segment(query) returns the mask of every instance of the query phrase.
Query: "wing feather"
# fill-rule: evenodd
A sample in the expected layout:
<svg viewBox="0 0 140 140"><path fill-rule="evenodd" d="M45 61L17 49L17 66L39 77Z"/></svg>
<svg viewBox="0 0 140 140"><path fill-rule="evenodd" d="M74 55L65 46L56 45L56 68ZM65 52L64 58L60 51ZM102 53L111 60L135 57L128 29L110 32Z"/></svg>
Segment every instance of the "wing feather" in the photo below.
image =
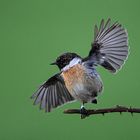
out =
<svg viewBox="0 0 140 140"><path fill-rule="evenodd" d="M34 104L35 105L40 104L40 109L45 109L46 112L50 112L52 109L62 105L62 104L66 104L65 103L73 101L74 99L70 94L65 85L63 79L60 75L61 74L56 74L40 86L41 87L37 90L38 91L34 93L31 98L34 99L35 99Z"/></svg>
<svg viewBox="0 0 140 140"><path fill-rule="evenodd" d="M37 103L41 102L44 92L45 89L42 89L37 96L34 102L34 105L39 104Z"/></svg>
<svg viewBox="0 0 140 140"><path fill-rule="evenodd" d="M110 71L114 73L122 67L128 56L129 51L128 44L128 36L127 32L122 26L122 25L117 22L111 25L111 21L109 18L106 23L105 23L103 19L102 18L101 23L99 29L99 31L97 25L95 25L95 27L94 31L95 31L94 35L94 40L92 44L92 47L87 58L83 59L84 62L88 64L92 64L91 63L96 65L98 64L102 66Z"/></svg>
<svg viewBox="0 0 140 140"><path fill-rule="evenodd" d="M44 92L43 98L40 105L40 109L45 109L46 105L46 94L48 89L47 88Z"/></svg>

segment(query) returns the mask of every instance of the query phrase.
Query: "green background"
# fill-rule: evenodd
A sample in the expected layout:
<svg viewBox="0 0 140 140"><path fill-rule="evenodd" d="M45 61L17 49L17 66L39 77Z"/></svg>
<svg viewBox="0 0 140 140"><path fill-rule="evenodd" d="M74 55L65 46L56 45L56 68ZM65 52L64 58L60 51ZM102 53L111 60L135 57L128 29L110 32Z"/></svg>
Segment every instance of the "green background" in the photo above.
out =
<svg viewBox="0 0 140 140"><path fill-rule="evenodd" d="M33 101L29 98L39 85L51 76L58 71L57 67L48 65L59 55L67 51L79 53L82 56L87 56L93 36L93 27L95 23L99 23L102 18L106 19L109 17L114 21L118 21L123 24L128 31L129 35L129 42L131 50L128 60L122 70L117 75L113 75L107 71L100 67L98 70L103 80L105 88L103 94L99 98L97 105L87 104L85 108L96 108L111 107L117 105L116 104L136 107L140 107L140 72L140 31L139 27L140 23L140 1L138 0L87 0L21 0L0 0L0 140L7 140L65 140L63 139L71 140L76 139L83 140L87 139L106 140L116 140L120 139L125 140L135 140L140 138L140 114L135 114L132 118L131 114L124 113L121 115L118 113L92 116L86 119L81 120L79 115L67 115L63 114L63 110L71 108L79 108L81 104L77 102L70 104L68 104L60 108L56 109L51 113L47 114L39 110L37 106L32 105Z"/></svg>

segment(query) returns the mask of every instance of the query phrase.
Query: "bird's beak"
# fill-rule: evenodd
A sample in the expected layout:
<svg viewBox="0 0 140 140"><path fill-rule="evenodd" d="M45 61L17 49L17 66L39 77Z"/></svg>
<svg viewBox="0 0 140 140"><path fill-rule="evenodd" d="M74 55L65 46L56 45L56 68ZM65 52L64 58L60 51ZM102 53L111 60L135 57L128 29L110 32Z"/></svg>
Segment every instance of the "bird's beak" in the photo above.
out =
<svg viewBox="0 0 140 140"><path fill-rule="evenodd" d="M54 62L49 65L57 65L57 62Z"/></svg>

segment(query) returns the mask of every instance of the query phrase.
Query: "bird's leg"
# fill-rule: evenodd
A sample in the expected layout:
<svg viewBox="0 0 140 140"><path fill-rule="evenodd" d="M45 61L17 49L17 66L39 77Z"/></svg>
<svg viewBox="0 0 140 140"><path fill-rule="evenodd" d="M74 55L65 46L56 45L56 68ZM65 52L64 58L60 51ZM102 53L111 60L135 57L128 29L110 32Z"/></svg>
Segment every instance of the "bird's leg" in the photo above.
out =
<svg viewBox="0 0 140 140"><path fill-rule="evenodd" d="M84 106L84 101L81 106L81 110L80 111L81 115L81 119L85 119L83 118L87 117L88 113L87 115L87 111Z"/></svg>

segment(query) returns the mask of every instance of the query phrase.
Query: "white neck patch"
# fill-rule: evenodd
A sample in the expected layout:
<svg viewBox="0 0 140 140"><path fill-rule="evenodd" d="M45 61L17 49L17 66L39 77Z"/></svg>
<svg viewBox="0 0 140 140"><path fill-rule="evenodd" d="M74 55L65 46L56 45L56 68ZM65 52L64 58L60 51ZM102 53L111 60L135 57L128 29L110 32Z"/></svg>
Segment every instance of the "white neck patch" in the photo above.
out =
<svg viewBox="0 0 140 140"><path fill-rule="evenodd" d="M75 65L79 63L81 63L81 59L76 57L77 58L73 58L68 65L67 65L60 71L66 71Z"/></svg>

